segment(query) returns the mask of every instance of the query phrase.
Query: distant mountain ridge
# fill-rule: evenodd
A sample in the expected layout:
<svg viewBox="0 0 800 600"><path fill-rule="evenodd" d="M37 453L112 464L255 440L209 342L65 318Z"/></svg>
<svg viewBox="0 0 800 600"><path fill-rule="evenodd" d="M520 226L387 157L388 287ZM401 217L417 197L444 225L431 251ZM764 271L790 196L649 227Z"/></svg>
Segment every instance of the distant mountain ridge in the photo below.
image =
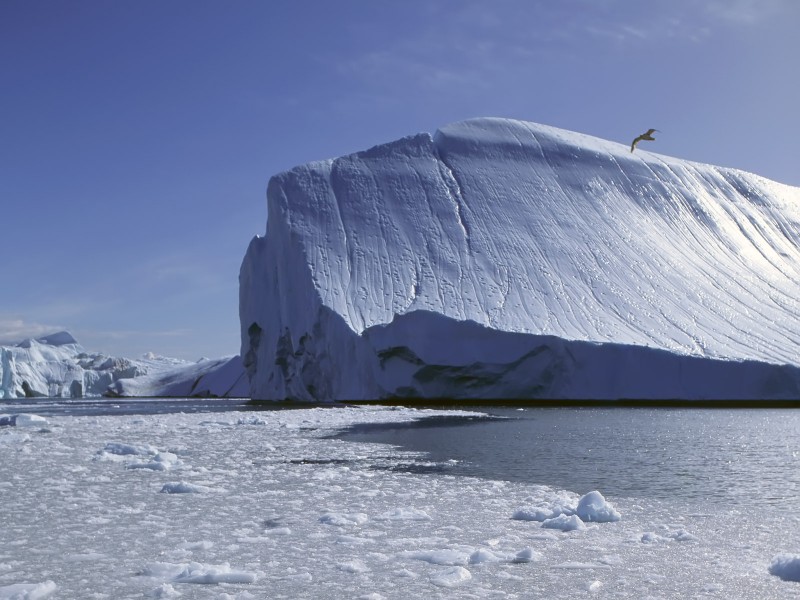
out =
<svg viewBox="0 0 800 600"><path fill-rule="evenodd" d="M433 135L418 134L337 159L308 163L270 179L266 236L252 239L239 274L242 352L253 398L327 400L411 397L488 398L800 398L800 304L800 190L741 171L690 162L543 125L506 119L482 118L447 125Z"/></svg>
<svg viewBox="0 0 800 600"><path fill-rule="evenodd" d="M137 359L119 358L86 351L69 332L62 331L34 339L27 339L12 346L0 346L0 399L31 397L69 397L74 398L108 396L145 396L149 397L216 396L245 397L248 392L239 356L213 360L204 359L196 363L149 354Z"/></svg>

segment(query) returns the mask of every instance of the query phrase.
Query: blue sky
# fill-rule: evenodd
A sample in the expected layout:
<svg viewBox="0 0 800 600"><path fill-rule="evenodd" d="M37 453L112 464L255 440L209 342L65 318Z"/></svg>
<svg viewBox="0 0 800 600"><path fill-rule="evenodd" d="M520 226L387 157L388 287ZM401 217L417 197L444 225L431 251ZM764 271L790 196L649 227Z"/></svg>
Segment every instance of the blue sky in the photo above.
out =
<svg viewBox="0 0 800 600"><path fill-rule="evenodd" d="M663 131L647 149L678 157L743 169L793 185L800 185L800 81L795 72L800 49L800 3L795 0L491 0L357 0L136 0L3 0L0 4L0 344L68 328L87 349L131 357L147 351L189 359L238 353L238 269L250 238L266 230L266 184L271 175L301 163L341 155L469 117L500 116L540 122L626 143L650 126Z"/></svg>

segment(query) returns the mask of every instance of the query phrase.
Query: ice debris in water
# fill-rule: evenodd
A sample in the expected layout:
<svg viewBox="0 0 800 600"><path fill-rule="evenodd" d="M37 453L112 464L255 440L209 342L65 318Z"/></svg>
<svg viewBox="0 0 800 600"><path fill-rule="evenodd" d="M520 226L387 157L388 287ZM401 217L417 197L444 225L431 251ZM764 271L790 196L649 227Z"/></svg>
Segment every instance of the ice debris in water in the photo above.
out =
<svg viewBox="0 0 800 600"><path fill-rule="evenodd" d="M194 562L183 564L176 564L164 562L155 562L147 565L143 570L140 575L157 578L175 583L214 584L223 583L254 583L257 579L257 574L250 572L233 570L228 563L213 565Z"/></svg>
<svg viewBox="0 0 800 600"><path fill-rule="evenodd" d="M163 485L161 489L161 493L173 494L202 493L216 491L211 487L189 483L181 481L182 482L170 482Z"/></svg>
<svg viewBox="0 0 800 600"><path fill-rule="evenodd" d="M46 418L35 414L4 414L0 416L0 427L12 426L21 427L45 427L49 424Z"/></svg>
<svg viewBox="0 0 800 600"><path fill-rule="evenodd" d="M783 553L774 556L769 566L769 570L770 574L777 576L786 581L791 581L800 582L800 555Z"/></svg>
<svg viewBox="0 0 800 600"><path fill-rule="evenodd" d="M580 498L575 512L582 521L605 522L619 521L621 516L609 502L608 503L599 491L591 491Z"/></svg>
<svg viewBox="0 0 800 600"><path fill-rule="evenodd" d="M542 527L567 531L583 529L585 522L612 522L621 520L621 514L602 495L599 491L591 491L575 501L576 496L565 492L540 500L539 504L519 507L512 515L512 519L542 522Z"/></svg>
<svg viewBox="0 0 800 600"><path fill-rule="evenodd" d="M568 516L563 514L551 519L547 519L542 522L542 528L555 529L567 532L568 531L582 530L586 528L585 524L580 518L575 515Z"/></svg>
<svg viewBox="0 0 800 600"><path fill-rule="evenodd" d="M56 591L57 587L53 581L49 580L42 583L28 584L16 584L5 586L0 586L0 600L42 600L49 597Z"/></svg>

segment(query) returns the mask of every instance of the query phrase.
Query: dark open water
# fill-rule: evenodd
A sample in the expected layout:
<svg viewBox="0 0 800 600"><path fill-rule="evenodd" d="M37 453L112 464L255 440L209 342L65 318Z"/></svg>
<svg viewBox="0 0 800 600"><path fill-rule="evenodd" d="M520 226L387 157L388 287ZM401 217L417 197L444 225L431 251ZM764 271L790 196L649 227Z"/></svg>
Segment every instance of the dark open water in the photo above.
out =
<svg viewBox="0 0 800 600"><path fill-rule="evenodd" d="M587 408L485 409L497 419L437 418L414 424L356 426L342 433L342 439L393 444L409 450L426 452L432 461L445 463L440 470L451 474L536 483L583 493L596 489L613 496L665 498L756 505L800 504L800 411L775 409L736 410L708 409Z"/></svg>

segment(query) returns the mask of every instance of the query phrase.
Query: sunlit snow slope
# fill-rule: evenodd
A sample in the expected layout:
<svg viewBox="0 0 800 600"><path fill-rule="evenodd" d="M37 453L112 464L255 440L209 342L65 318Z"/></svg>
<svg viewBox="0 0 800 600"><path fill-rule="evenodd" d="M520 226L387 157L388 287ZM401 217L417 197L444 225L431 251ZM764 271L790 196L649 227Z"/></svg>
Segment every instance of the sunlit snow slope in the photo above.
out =
<svg viewBox="0 0 800 600"><path fill-rule="evenodd" d="M341 158L304 165L273 177L269 183L267 233L252 240L239 275L243 351L254 398L322 400L401 397L506 398L800 398L800 318L800 190L740 171L679 160L573 132L527 122L484 118L447 125L433 135L419 134Z"/></svg>

